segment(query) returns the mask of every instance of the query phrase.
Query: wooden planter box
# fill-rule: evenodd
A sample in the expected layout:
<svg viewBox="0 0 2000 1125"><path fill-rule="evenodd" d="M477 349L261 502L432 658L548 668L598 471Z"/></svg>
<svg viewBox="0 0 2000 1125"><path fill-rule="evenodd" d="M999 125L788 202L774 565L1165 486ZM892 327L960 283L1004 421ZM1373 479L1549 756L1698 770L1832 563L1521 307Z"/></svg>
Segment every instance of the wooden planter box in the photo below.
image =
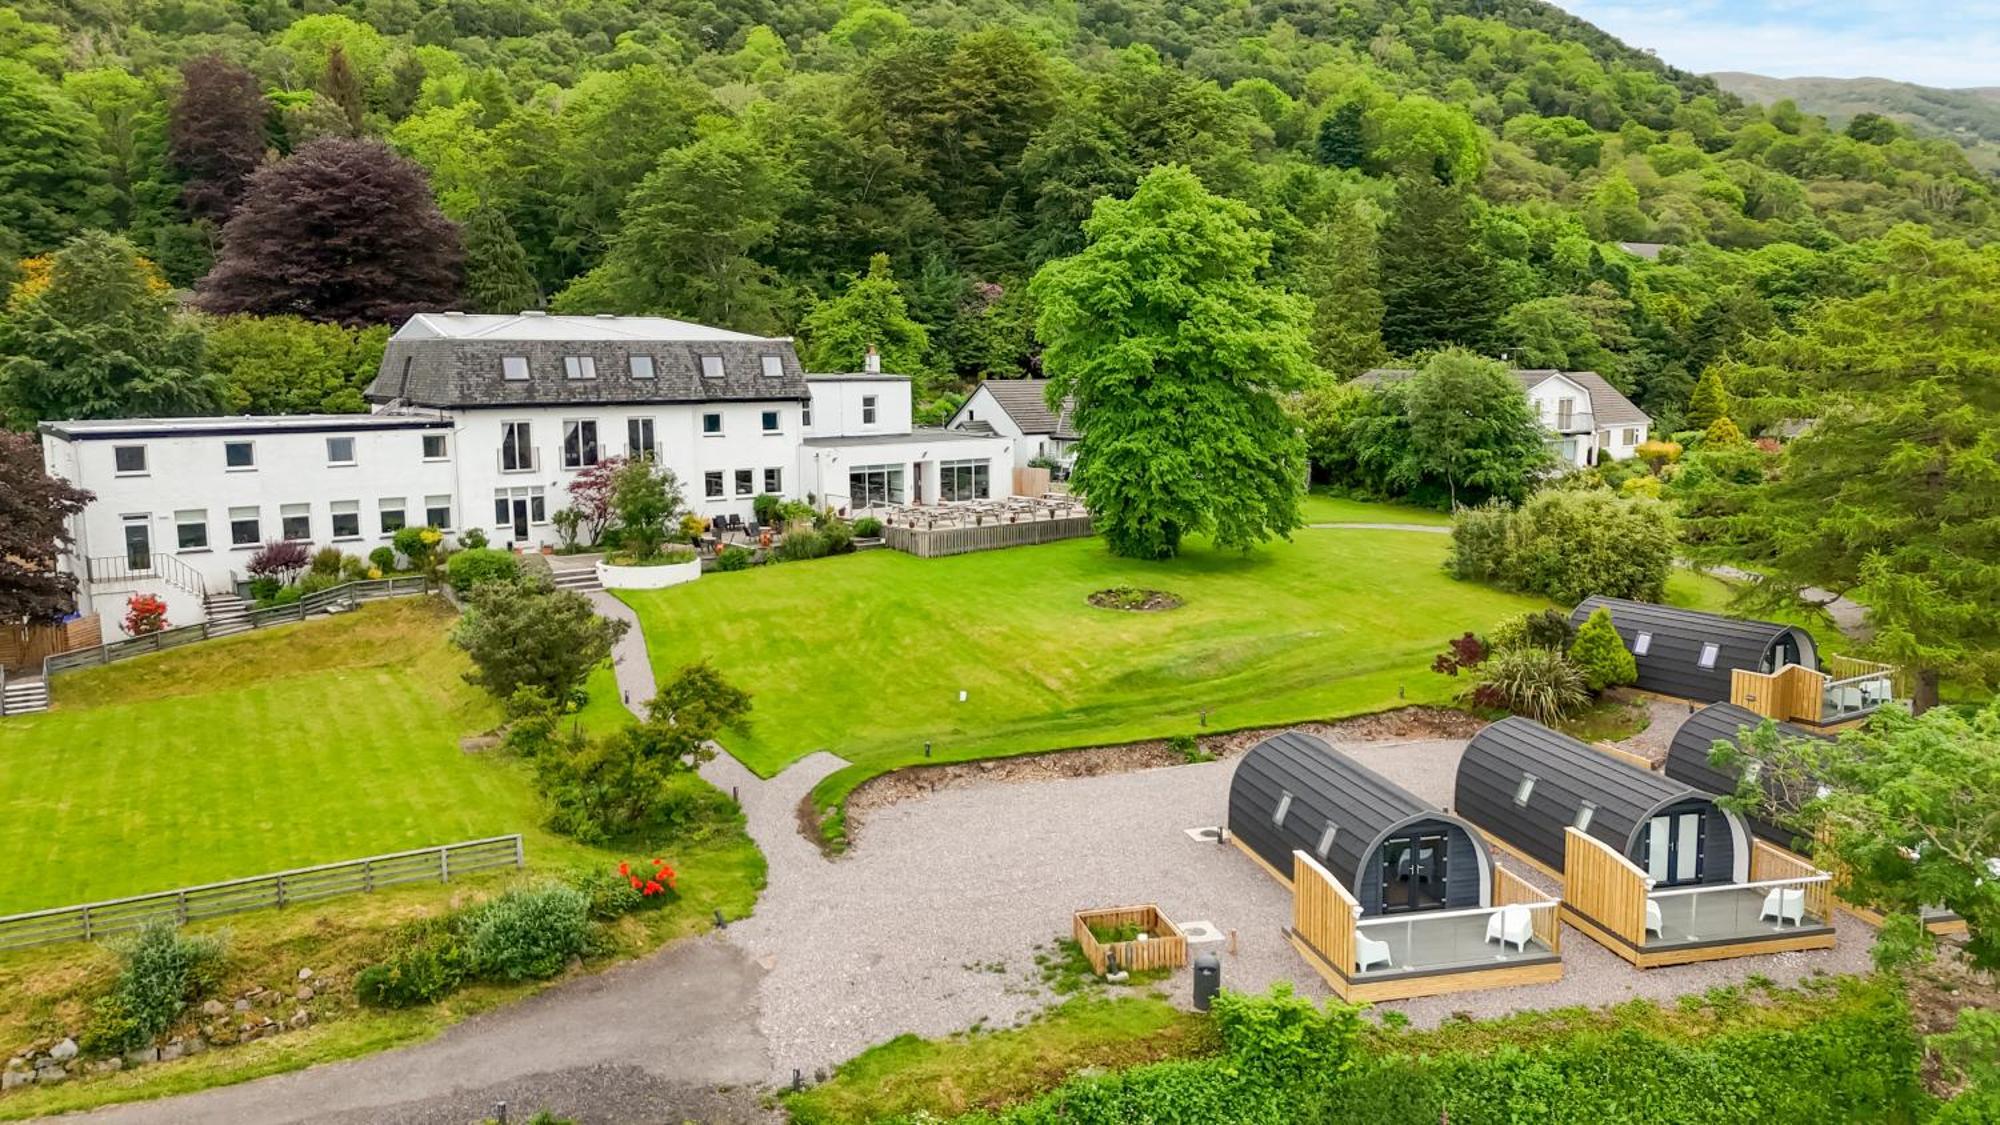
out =
<svg viewBox="0 0 2000 1125"><path fill-rule="evenodd" d="M1107 971L1109 951L1115 950L1118 968L1139 971L1185 966L1188 962L1187 943L1184 934L1156 906L1150 905L1110 908L1075 912L1072 933L1096 973L1103 976ZM1150 936L1146 940L1100 943L1091 931L1091 924L1113 928L1131 925Z"/></svg>

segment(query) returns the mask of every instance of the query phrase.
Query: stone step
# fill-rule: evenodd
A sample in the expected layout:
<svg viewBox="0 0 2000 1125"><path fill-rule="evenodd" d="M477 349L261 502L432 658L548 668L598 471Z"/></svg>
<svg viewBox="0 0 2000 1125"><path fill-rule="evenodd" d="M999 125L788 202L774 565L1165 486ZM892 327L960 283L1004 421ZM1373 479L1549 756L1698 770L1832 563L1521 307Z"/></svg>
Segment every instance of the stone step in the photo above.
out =
<svg viewBox="0 0 2000 1125"><path fill-rule="evenodd" d="M208 634L209 639L250 631L252 627L247 618L237 617L238 618L211 619L209 623Z"/></svg>
<svg viewBox="0 0 2000 1125"><path fill-rule="evenodd" d="M46 683L42 679L8 681L0 695L0 712L9 715L47 710L48 700Z"/></svg>

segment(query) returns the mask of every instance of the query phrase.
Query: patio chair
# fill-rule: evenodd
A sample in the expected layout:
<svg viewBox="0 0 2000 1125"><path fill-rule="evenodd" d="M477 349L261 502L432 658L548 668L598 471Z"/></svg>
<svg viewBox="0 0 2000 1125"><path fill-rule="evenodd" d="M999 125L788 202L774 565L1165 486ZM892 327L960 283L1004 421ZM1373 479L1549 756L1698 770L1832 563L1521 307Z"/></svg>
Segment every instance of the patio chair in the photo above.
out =
<svg viewBox="0 0 2000 1125"><path fill-rule="evenodd" d="M1760 914L1760 921L1769 918L1774 918L1780 926L1788 919L1796 925L1803 925L1805 893L1802 888L1774 888L1765 897Z"/></svg>
<svg viewBox="0 0 2000 1125"><path fill-rule="evenodd" d="M1365 972L1372 966L1377 964L1393 967L1390 949L1387 943L1371 939L1357 932L1355 936L1355 944L1357 972Z"/></svg>
<svg viewBox="0 0 2000 1125"><path fill-rule="evenodd" d="M1661 910L1656 901L1648 899L1646 903L1646 911L1645 932L1663 937L1663 920Z"/></svg>
<svg viewBox="0 0 2000 1125"><path fill-rule="evenodd" d="M1516 904L1504 907L1490 917L1485 937L1486 942L1500 941L1504 948L1509 943L1515 944L1521 952L1525 952L1525 945L1533 936L1532 914L1527 907Z"/></svg>

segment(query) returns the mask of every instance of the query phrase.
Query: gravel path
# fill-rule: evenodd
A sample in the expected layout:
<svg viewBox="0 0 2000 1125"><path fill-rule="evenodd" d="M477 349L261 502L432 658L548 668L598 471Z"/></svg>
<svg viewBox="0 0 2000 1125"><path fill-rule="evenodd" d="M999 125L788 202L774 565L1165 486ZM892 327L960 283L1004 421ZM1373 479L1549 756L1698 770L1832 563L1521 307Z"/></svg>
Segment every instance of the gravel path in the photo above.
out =
<svg viewBox="0 0 2000 1125"><path fill-rule="evenodd" d="M1686 702L1666 700L1649 696L1644 699L1649 719L1647 727L1630 738L1605 741L1604 745L1638 755L1658 766L1665 761L1675 734L1696 708Z"/></svg>
<svg viewBox="0 0 2000 1125"><path fill-rule="evenodd" d="M627 705L637 715L643 717L644 705L655 693L656 687L641 624L635 612L627 605L609 593L600 590L587 593L599 615L608 619L627 621L630 627L614 647L612 657L616 681Z"/></svg>
<svg viewBox="0 0 2000 1125"><path fill-rule="evenodd" d="M1866 623L1866 608L1849 599L1817 587L1805 587L1800 592L1803 597L1811 601L1821 603L1837 628L1846 636L1858 642L1872 639L1873 629ZM1707 573L1729 581L1754 583L1763 579L1759 574L1728 565L1717 565L1705 568Z"/></svg>

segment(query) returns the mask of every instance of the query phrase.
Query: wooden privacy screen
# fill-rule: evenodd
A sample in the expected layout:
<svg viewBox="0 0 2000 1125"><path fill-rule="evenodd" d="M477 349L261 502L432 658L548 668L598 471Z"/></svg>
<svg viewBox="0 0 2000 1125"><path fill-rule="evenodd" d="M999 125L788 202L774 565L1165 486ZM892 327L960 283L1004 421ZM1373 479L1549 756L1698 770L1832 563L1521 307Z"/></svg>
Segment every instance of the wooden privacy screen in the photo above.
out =
<svg viewBox="0 0 2000 1125"><path fill-rule="evenodd" d="M1572 827L1565 828L1564 902L1571 913L1584 915L1583 921L1636 948L1644 944L1647 893L1646 876L1642 870L1602 842Z"/></svg>
<svg viewBox="0 0 2000 1125"><path fill-rule="evenodd" d="M1496 907L1518 904L1533 905L1546 904L1559 904L1559 900L1496 863L1493 868L1492 905ZM1560 953L1561 911L1558 905L1555 909L1534 910L1530 912L1535 937L1553 952Z"/></svg>
<svg viewBox="0 0 2000 1125"><path fill-rule="evenodd" d="M1355 924L1360 911L1359 904L1328 871L1303 851L1294 851L1293 885L1294 895L1293 932L1340 973L1346 975L1355 972Z"/></svg>

